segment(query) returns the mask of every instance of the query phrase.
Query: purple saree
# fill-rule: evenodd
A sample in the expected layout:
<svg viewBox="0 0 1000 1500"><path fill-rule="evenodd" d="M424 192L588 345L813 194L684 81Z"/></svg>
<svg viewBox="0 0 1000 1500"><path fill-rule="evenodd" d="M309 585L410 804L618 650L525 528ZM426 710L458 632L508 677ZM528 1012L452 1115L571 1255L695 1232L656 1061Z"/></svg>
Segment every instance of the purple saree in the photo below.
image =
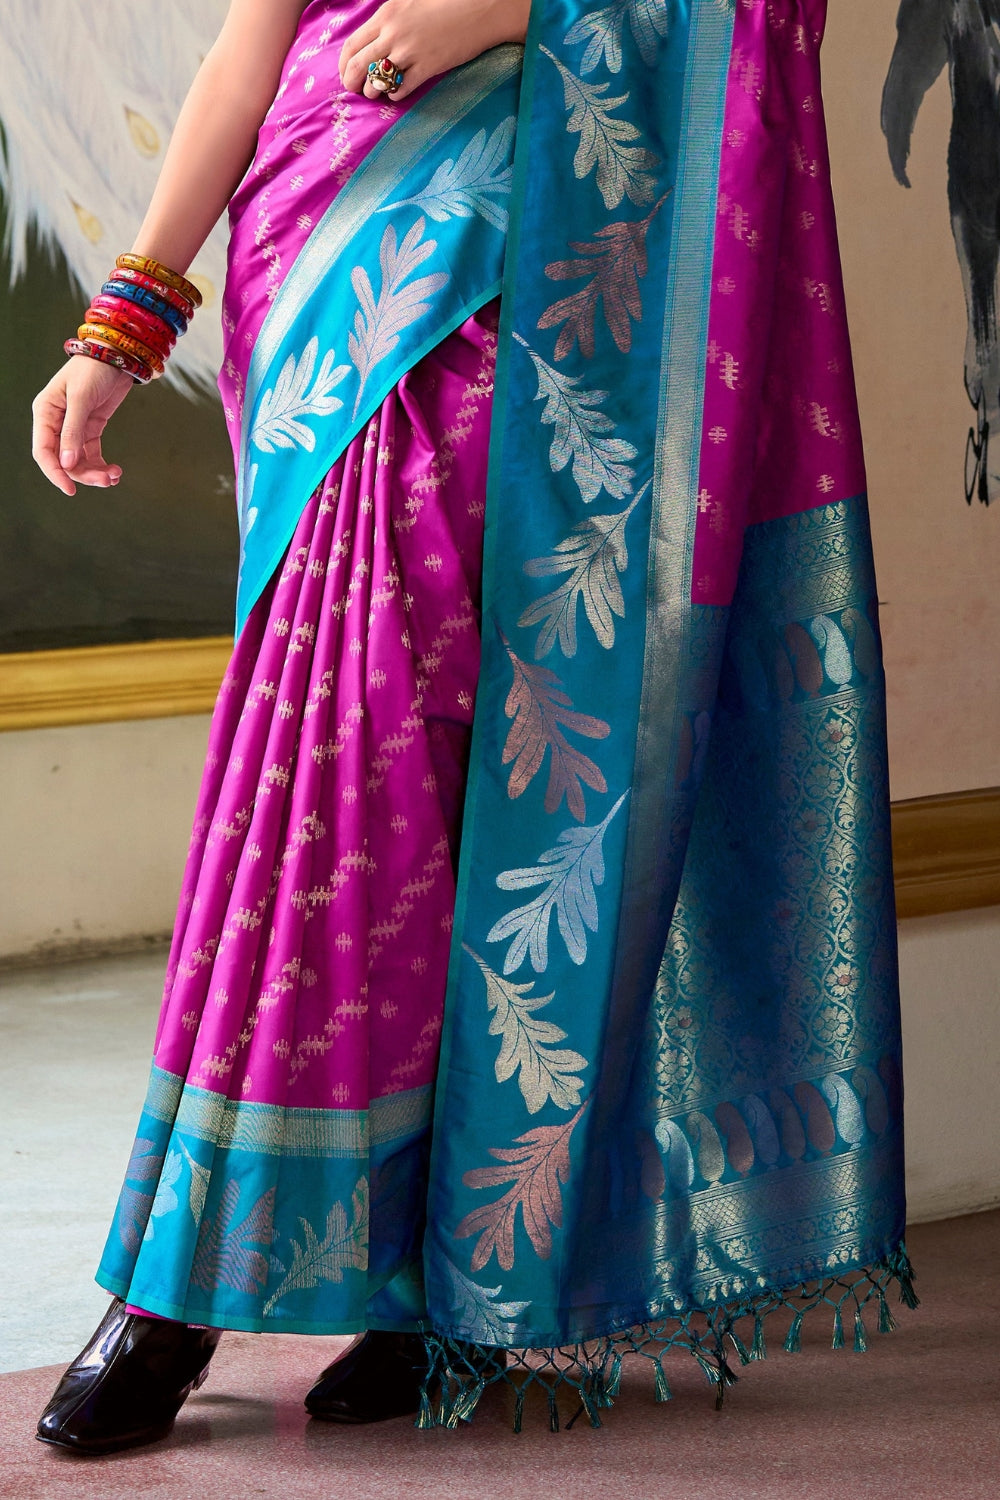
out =
<svg viewBox="0 0 1000 1500"><path fill-rule="evenodd" d="M791 1307L793 1348L803 1310L820 1302L860 1317L894 1280L911 1299L903 1233L898 1024L881 675L860 445L819 90L820 0L625 0L611 7L535 6L511 183L509 104L432 159L417 189L377 194L413 123L415 173L437 137L420 110L450 85L431 85L399 109L344 93L336 69L341 42L376 6L307 5L253 164L234 199L222 393L241 475L244 558L258 548L276 449L313 457L323 473L243 626L216 710L160 1017L150 1092L99 1281L152 1314L223 1327L320 1333L422 1328L443 1381L439 1420L469 1416L484 1382L448 1373L449 1339L517 1349L570 1347L560 1366L592 1416L613 1398L622 1351L687 1347L721 1390L730 1377L722 1342L760 1358L764 1315ZM378 255L349 272L359 311L321 336L351 349L360 413L369 369L458 273L455 265L402 287L465 220L505 232L512 227L499 334L490 276L455 303L372 414L338 447L324 448L318 418L348 409L347 368L303 341L327 291L309 277L342 218L378 222ZM553 227L546 111L587 218ZM450 106L452 126L490 97L488 88ZM305 308L302 329L276 316L288 302ZM751 1352L733 1326L754 1318Z"/></svg>

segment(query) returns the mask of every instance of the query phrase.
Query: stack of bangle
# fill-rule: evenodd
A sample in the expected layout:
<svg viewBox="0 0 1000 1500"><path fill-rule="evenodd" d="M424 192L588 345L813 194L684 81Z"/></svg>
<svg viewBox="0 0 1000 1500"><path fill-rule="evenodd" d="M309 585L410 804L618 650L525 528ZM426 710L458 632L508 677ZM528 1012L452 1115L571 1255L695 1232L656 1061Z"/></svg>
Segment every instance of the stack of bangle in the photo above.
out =
<svg viewBox="0 0 1000 1500"><path fill-rule="evenodd" d="M166 361L203 298L195 285L160 262L130 253L119 255L112 275L92 302L75 338L67 339L63 347L68 355L84 355L121 370L142 385L163 373Z"/></svg>

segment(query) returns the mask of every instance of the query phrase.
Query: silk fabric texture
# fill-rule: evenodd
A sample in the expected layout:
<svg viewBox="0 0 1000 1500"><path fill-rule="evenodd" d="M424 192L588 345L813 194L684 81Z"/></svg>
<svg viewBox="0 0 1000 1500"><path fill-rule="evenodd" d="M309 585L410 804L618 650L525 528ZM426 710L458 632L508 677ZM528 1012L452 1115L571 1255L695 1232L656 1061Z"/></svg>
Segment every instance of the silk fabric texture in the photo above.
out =
<svg viewBox="0 0 1000 1500"><path fill-rule="evenodd" d="M308 5L249 174L235 197L222 391L236 452L242 526L241 633L216 714L144 1116L99 1280L152 1312L218 1326L320 1332L419 1327L442 1339L540 1350L644 1328L665 1344L681 1334L721 1380L720 1336L804 1295L858 1313L896 1278L906 1294L899 1029L882 675L862 461L817 69L824 6L799 0L624 0L608 5L536 4L524 56L500 48L395 106L344 94L335 67L342 40L374 7Z"/></svg>

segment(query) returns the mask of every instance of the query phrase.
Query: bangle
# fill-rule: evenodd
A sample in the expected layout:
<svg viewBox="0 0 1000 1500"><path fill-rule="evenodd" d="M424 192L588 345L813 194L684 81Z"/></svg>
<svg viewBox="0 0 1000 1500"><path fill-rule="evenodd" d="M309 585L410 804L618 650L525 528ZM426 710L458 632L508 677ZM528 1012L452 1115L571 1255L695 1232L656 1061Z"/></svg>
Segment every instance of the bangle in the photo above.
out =
<svg viewBox="0 0 1000 1500"><path fill-rule="evenodd" d="M131 377L135 383L147 384L153 377L150 369L137 360L119 350L113 349L105 345L86 342L79 339L71 338L64 342L64 350L68 356L85 356L117 369Z"/></svg>
<svg viewBox="0 0 1000 1500"><path fill-rule="evenodd" d="M78 330L78 336L82 341L96 340L122 350L143 362L156 374L162 373L165 363L164 359L139 340L135 339L107 324L82 323Z"/></svg>
<svg viewBox="0 0 1000 1500"><path fill-rule="evenodd" d="M176 337L172 329L149 313L127 302L110 297L100 295L93 299L84 319L89 323L105 323L145 343L164 360L169 357L176 343Z"/></svg>
<svg viewBox="0 0 1000 1500"><path fill-rule="evenodd" d="M181 294L196 309L202 305L202 296L195 284L180 274L171 270L160 262L131 253L124 253L117 258L116 266L121 269L126 269L150 276Z"/></svg>
<svg viewBox="0 0 1000 1500"><path fill-rule="evenodd" d="M179 337L186 331L189 320L185 314L179 311L176 307L146 288L115 279L104 283L101 289L101 294L119 297L146 309L170 325Z"/></svg>
<svg viewBox="0 0 1000 1500"><path fill-rule="evenodd" d="M145 273L126 268L116 267L110 274L110 279L131 284L146 289L173 307L188 321L192 318L195 310L194 306L177 290Z"/></svg>

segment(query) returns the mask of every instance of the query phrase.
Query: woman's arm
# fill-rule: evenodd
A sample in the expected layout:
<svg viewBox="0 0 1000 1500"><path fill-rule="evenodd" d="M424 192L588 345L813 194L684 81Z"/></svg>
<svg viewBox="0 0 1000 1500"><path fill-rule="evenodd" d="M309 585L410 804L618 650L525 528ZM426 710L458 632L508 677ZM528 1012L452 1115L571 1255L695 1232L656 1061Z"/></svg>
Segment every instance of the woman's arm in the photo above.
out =
<svg viewBox="0 0 1000 1500"><path fill-rule="evenodd" d="M204 60L180 112L148 211L132 247L138 252L183 273L197 254L252 160L259 128L275 94L285 57L307 0L233 0L220 35ZM101 436L108 420L131 388L131 378L110 367L78 355L67 362L34 401L33 457L50 481L71 497L77 483L106 487L119 481L121 468L106 462L101 451Z"/></svg>

